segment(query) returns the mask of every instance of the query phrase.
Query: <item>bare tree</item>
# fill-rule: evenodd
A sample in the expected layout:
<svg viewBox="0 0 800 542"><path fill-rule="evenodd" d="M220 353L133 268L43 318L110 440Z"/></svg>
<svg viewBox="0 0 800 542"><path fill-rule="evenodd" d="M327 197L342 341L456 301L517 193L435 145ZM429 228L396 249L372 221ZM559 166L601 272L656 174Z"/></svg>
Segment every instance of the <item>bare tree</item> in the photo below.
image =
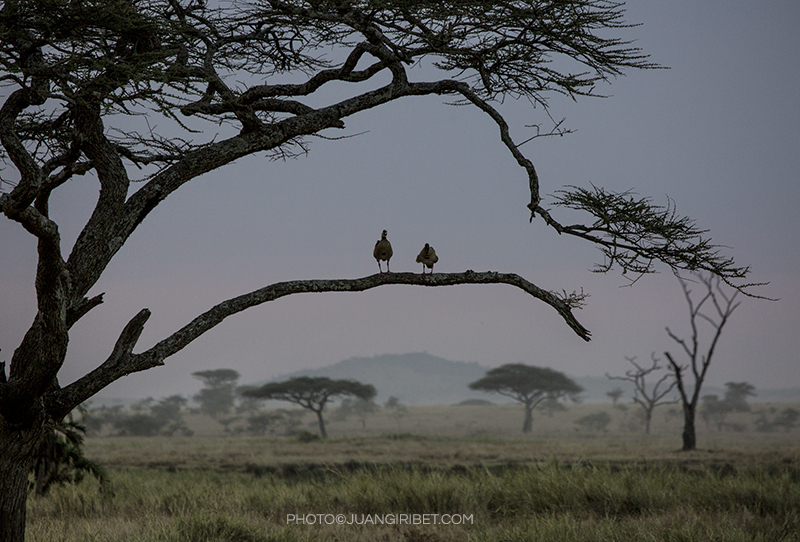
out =
<svg viewBox="0 0 800 542"><path fill-rule="evenodd" d="M691 337L688 341L679 337L667 327L667 333L680 347L688 359L688 364L679 364L667 350L665 355L669 363L669 368L675 379L682 403L684 417L683 442L683 451L696 450L696 437L695 420L702 387L723 329L731 315L741 303L736 301L738 290L729 294L724 291L719 278L701 273L693 273L697 283L703 287L704 293L698 301L693 300L688 280L676 274L689 308ZM712 328L712 337L705 350L700 344L700 322L706 322ZM707 308L711 311L711 316L702 311ZM693 389L687 388L691 384Z"/></svg>
<svg viewBox="0 0 800 542"><path fill-rule="evenodd" d="M635 387L633 400L644 409L645 431L649 436L653 411L658 405L676 403L676 400L662 400L678 385L671 372L665 373L649 390L645 378L652 373L661 369L654 351L651 355L652 364L648 369L636 363L636 357L624 357L628 362L633 365L634 369L626 371L625 376L613 376L606 374L608 379L632 382ZM661 386L668 383L667 387L661 388Z"/></svg>
<svg viewBox="0 0 800 542"><path fill-rule="evenodd" d="M571 314L585 300L583 294L557 295L512 274L464 272L426 277L409 273L386 274L346 280L300 280L274 284L221 302L148 349L133 353L151 311L142 307L123 328L106 360L98 360L95 369L63 388L58 381L73 325L103 303L103 294L93 290L113 259L147 217L168 198L203 175L252 154L281 159L305 153L310 135L331 139L329 130L346 130L345 120L361 112L412 96L440 96L481 110L497 125L501 143L519 166L530 192L529 212L560 233L587 239L606 254L605 271L615 265L633 274L653 272L656 260L678 269L706 269L728 281L746 276L749 270L724 257L692 220L629 193L571 187L558 193L554 206L588 212L587 224L561 225L556 212L542 206L538 173L495 104L509 98L525 98L548 112L547 97L555 92L572 97L597 96L596 85L632 69L655 68L640 50L616 36L627 25L622 3L603 0L459 2L271 0L267 2L209 2L189 0L86 0L79 2L9 0L0 4L0 76L4 98L0 111L0 214L35 238L38 251L35 279L37 314L0 378L0 540L19 542L24 536L27 477L38 445L72 409L125 375L155 367L231 315L284 296L306 292L361 291L389 284L409 284L431 287L459 284L509 283L552 306L583 340L591 335ZM93 210L68 254L62 246L59 225L50 213L51 195L74 185L82 176L95 180L98 191ZM421 64L431 67L421 72L428 79L415 81L409 67ZM558 122L533 137L567 133ZM343 92L326 93L332 85Z"/></svg>

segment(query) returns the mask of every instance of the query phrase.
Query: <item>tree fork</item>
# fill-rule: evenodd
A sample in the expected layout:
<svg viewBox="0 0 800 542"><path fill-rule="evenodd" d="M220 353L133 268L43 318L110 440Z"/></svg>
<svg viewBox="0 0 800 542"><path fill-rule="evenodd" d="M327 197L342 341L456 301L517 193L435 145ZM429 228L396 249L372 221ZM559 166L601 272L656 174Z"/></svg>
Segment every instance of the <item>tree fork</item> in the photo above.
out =
<svg viewBox="0 0 800 542"><path fill-rule="evenodd" d="M127 325L120 336L110 357L96 369L65 388L53 392L47 399L48 410L54 418L58 419L112 382L126 375L163 365L164 359L178 352L201 335L222 322L226 318L249 308L293 294L319 292L352 292L363 291L384 285L401 284L433 287L466 284L508 284L517 287L553 307L580 338L590 341L591 333L572 315L572 309L581 306L586 294L576 294L561 296L541 288L514 273L478 272L468 270L462 273L439 273L428 275L409 273L378 274L356 279L321 279L292 281L276 283L243 295L221 302L148 350L139 354L131 354L150 314L149 309L143 309Z"/></svg>

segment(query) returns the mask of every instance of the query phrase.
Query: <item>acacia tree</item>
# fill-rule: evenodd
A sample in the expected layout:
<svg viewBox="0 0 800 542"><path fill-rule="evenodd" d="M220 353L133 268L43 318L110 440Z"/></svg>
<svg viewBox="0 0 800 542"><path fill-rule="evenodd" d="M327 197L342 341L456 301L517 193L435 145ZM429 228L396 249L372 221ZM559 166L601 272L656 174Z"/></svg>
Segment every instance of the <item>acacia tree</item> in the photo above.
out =
<svg viewBox="0 0 800 542"><path fill-rule="evenodd" d="M226 414L232 409L234 405L236 382L240 376L238 372L232 369L217 369L213 370L200 371L192 373L193 376L204 382L205 387L198 392L193 398L200 404L200 410L212 417L217 418L221 415Z"/></svg>
<svg viewBox="0 0 800 542"><path fill-rule="evenodd" d="M612 376L607 373L607 378L614 380L620 380L632 382L635 387L633 400L643 409L645 421L645 431L649 436L653 411L657 406L676 402L678 401L664 401L665 396L674 389L677 383L671 372L664 374L649 390L645 378L650 374L661 369L654 351L651 355L652 365L648 369L636 363L636 357L624 357L628 362L633 365L635 369L626 371L625 376ZM665 388L660 388L664 384L668 384Z"/></svg>
<svg viewBox="0 0 800 542"><path fill-rule="evenodd" d="M522 364L507 364L488 371L485 376L478 380L469 384L470 389L496 393L513 399L523 404L525 411L523 433L529 433L532 428L532 412L539 403L546 399L557 400L567 395L576 395L584 389L561 372L555 371L549 368L535 367Z"/></svg>
<svg viewBox="0 0 800 542"><path fill-rule="evenodd" d="M723 400L730 406L731 411L736 412L750 412L750 406L747 402L747 397L754 397L758 395L755 392L755 386L745 381L743 382L729 382L725 383L726 388Z"/></svg>
<svg viewBox="0 0 800 542"><path fill-rule="evenodd" d="M292 402L315 413L317 417L321 438L328 438L323 417L323 411L328 402L333 398L343 396L357 398L366 401L373 399L377 393L374 386L351 380L335 380L325 377L308 377L304 376L290 379L286 381L269 383L257 388L243 389L240 393L245 396L266 400L278 400Z"/></svg>
<svg viewBox="0 0 800 542"><path fill-rule="evenodd" d="M747 382L727 382L724 397L720 400L717 395L706 395L701 398L702 403L700 410L700 414L703 420L707 423L713 420L720 432L725 426L725 422L727 415L733 412L750 412L750 406L747 402L747 396L757 396L754 392L755 388L753 385Z"/></svg>
<svg viewBox="0 0 800 542"><path fill-rule="evenodd" d="M740 303L736 301L738 290L729 295L722 288L721 281L713 276L695 273L694 276L705 291L704 295L697 301L693 300L688 280L676 274L689 308L691 337L688 341L679 337L667 327L667 333L681 348L688 359L688 365L679 364L667 350L665 356L669 363L669 369L674 377L681 400L684 417L684 427L682 435L683 445L682 450L687 451L696 450L696 437L695 422L700 393L722 331L730 316ZM712 337L706 349L701 348L699 325L703 320L712 328ZM711 316L702 311L707 307L712 311ZM689 380L693 386L692 390L688 389ZM689 370L691 376L686 376Z"/></svg>
<svg viewBox="0 0 800 542"><path fill-rule="evenodd" d="M361 423L362 429L366 429L366 425L367 417L375 413L380 409L379 405L375 403L373 399L353 399L345 398L342 402L336 412L336 420L344 421L352 415L356 416Z"/></svg>
<svg viewBox="0 0 800 542"><path fill-rule="evenodd" d="M27 475L39 443L72 409L123 376L155 367L232 314L283 296L305 292L360 291L388 284L441 285L509 283L552 306L583 340L591 336L571 312L585 300L581 294L557 295L514 274L465 272L424 277L408 273L384 274L348 280L316 280L280 282L221 302L146 350L133 353L151 311L143 307L122 329L111 352L92 371L63 388L58 381L73 325L103 303L103 294L93 288L137 228L166 199L201 176L251 154L283 158L306 152L305 138L345 129L345 120L358 113L410 96L437 95L478 108L496 123L500 137L530 187L529 215L563 234L581 237L599 247L606 256L601 271L617 266L634 274L651 272L657 260L675 268L708 270L729 281L746 276L748 270L723 257L691 219L677 215L671 202L665 208L629 193L610 193L601 188L569 187L557 194L549 210L542 206L539 177L495 104L509 98L529 99L547 114L547 97L556 92L573 98L596 95L597 84L632 69L656 68L639 49L616 36L627 27L622 3L604 0L508 0L488 2L473 0L258 0L220 3L189 0L7 0L0 8L0 76L4 98L0 111L0 214L35 238L39 257L35 271L36 315L0 380L0 540L23 540ZM99 189L94 209L71 248L62 246L59 225L49 213L52 193L69 189L81 176L93 179ZM585 211L586 222L567 226L558 221L558 206ZM412 80L407 68L423 63L427 80ZM560 123L536 135L563 134ZM334 85L348 95L319 93Z"/></svg>

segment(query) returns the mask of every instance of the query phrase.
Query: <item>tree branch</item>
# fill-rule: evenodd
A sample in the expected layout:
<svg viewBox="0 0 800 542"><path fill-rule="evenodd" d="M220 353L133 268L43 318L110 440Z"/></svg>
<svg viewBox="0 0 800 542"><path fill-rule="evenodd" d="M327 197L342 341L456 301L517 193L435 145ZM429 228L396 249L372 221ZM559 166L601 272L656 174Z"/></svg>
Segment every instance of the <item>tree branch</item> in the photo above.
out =
<svg viewBox="0 0 800 542"><path fill-rule="evenodd" d="M723 328L730 316L740 303L735 301L739 292L735 290L732 295L728 296L721 290L721 279L712 275L706 276L699 273L694 274L707 291L696 305L691 297L692 291L688 285L688 280L675 273L680 284L690 311L691 347L687 342L675 335L667 326L666 330L670 338L679 344L687 355L694 378L694 390L690 401L685 392L682 372L686 367L679 366L669 353L665 352L685 405L695 406L698 401L701 387L704 381ZM699 343L699 332L697 324L698 316L709 323L714 329L714 334L705 353L701 355ZM701 313L701 308L709 299L717 311L719 319L715 320ZM725 302L719 302L720 296Z"/></svg>
<svg viewBox="0 0 800 542"><path fill-rule="evenodd" d="M110 357L99 367L72 384L54 392L48 402L57 413L65 413L121 377L164 364L166 358L176 353L230 316L255 306L293 294L320 292L359 292L385 285L402 284L432 287L465 284L508 284L517 287L554 308L579 337L589 342L591 333L579 323L572 313L570 302L529 282L518 275L493 272L476 272L469 270L463 273L439 273L431 275L408 273L377 274L357 279L302 280L277 283L231 299L218 304L148 350L139 354L131 353L150 314L149 310L144 309L131 320L122 332Z"/></svg>
<svg viewBox="0 0 800 542"><path fill-rule="evenodd" d="M655 205L650 197L636 197L632 191L617 193L593 186L589 189L571 186L556 192L555 205L588 213L597 219L591 225L577 224L566 226L559 223L543 209L536 209L549 225L558 231L587 240L597 245L605 256L605 262L596 267L597 272L607 272L615 265L619 265L624 273L631 272L639 276L655 272L653 263L660 260L674 270L707 271L719 277L728 285L752 297L760 297L746 290L764 283L732 284L733 279L743 279L750 273L750 267L737 267L732 259L721 255L721 246L712 244L710 239L706 237L707 231L697 227L696 222L688 217L678 215L673 201L669 198L666 206Z"/></svg>
<svg viewBox="0 0 800 542"><path fill-rule="evenodd" d="M490 116L499 127L501 140L511 153L519 165L526 170L528 176L531 199L528 207L531 212L531 216L530 220L532 221L539 206L540 201L539 184L539 178L533 163L523 155L511 138L508 125L503 116L485 100L481 99L476 92L471 89L468 85L461 83L458 87L458 91L468 100Z"/></svg>
<svg viewBox="0 0 800 542"><path fill-rule="evenodd" d="M111 354L103 364L65 388L58 389L47 395L45 401L48 412L56 419L61 419L77 406L116 380L136 370L130 370L135 361L135 357L132 352L143 330L145 324L151 314L148 309L143 309L128 322L116 342ZM89 305L98 298L94 298L88 301Z"/></svg>

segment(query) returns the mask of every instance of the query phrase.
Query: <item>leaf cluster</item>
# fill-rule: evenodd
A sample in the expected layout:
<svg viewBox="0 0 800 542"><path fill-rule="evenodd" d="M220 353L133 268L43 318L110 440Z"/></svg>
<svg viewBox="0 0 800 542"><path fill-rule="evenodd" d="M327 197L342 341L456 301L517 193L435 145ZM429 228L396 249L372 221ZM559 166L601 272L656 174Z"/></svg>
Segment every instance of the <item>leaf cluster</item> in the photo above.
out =
<svg viewBox="0 0 800 542"><path fill-rule="evenodd" d="M193 376L203 381L204 385L209 388L226 388L234 386L240 375L238 372L232 369L217 369L213 370L198 371L191 374Z"/></svg>
<svg viewBox="0 0 800 542"><path fill-rule="evenodd" d="M522 401L533 397L556 396L579 393L584 389L562 373L546 367L538 367L521 364L507 364L488 371L485 376L478 380L469 384L470 389L496 393Z"/></svg>
<svg viewBox="0 0 800 542"><path fill-rule="evenodd" d="M750 271L749 267L736 266L732 258L721 255L721 246L713 244L706 235L708 231L698 227L695 220L678 214L673 201L669 198L665 206L655 204L651 197L640 197L632 191L614 192L595 186L588 188L571 186L566 189L557 191L555 195L555 205L562 207L585 212L596 219L592 224L561 225L550 219L551 223L559 232L579 237L595 243L604 254L604 262L596 265L595 272L607 273L615 266L619 266L624 274L638 275L633 281L646 274L655 272L654 262L661 261L675 270L707 271L719 277L727 284L741 291L756 284L733 285L731 280L745 278Z"/></svg>
<svg viewBox="0 0 800 542"><path fill-rule="evenodd" d="M66 419L59 422L51 433L47 435L37 450L33 472L33 480L32 485L37 495L46 495L52 486L59 485L76 484L81 482L87 474L97 478L100 482L102 487L107 487L109 483L105 470L101 465L85 456L83 448L86 427L81 423L70 413ZM86 411L79 409L85 419Z"/></svg>
<svg viewBox="0 0 800 542"><path fill-rule="evenodd" d="M349 396L367 401L375 397L376 393L374 386L351 380L336 380L325 377L312 377L302 376L279 382L271 382L257 388L242 389L241 394L246 397L287 401L315 411L321 410L330 398L338 396Z"/></svg>
<svg viewBox="0 0 800 542"><path fill-rule="evenodd" d="M40 91L39 103L50 102L42 109L20 115L19 131L45 158L59 156L70 146L75 104L90 104L108 114L135 116L158 113L198 136L198 128L189 128L186 115L251 131L312 109L296 100L335 80L358 84L388 70L406 80L405 67L430 58L429 65L445 72L445 78L464 82L485 100L519 96L545 105L550 91L572 96L595 95L595 84L627 69L656 67L628 41L605 37L607 30L624 28L622 3L593 0L548 1L534 0L451 0L444 2L401 0L274 0L270 2L215 4L192 1L166 0L131 2L124 0L22 0L5 3L0 12L0 66L9 85ZM163 129L152 126L117 139L125 157L138 166L154 163L164 166L190 150L208 144L176 140ZM283 81L305 76L304 83L288 84ZM361 59L371 58L364 69L355 70ZM287 145L279 157L293 154Z"/></svg>

